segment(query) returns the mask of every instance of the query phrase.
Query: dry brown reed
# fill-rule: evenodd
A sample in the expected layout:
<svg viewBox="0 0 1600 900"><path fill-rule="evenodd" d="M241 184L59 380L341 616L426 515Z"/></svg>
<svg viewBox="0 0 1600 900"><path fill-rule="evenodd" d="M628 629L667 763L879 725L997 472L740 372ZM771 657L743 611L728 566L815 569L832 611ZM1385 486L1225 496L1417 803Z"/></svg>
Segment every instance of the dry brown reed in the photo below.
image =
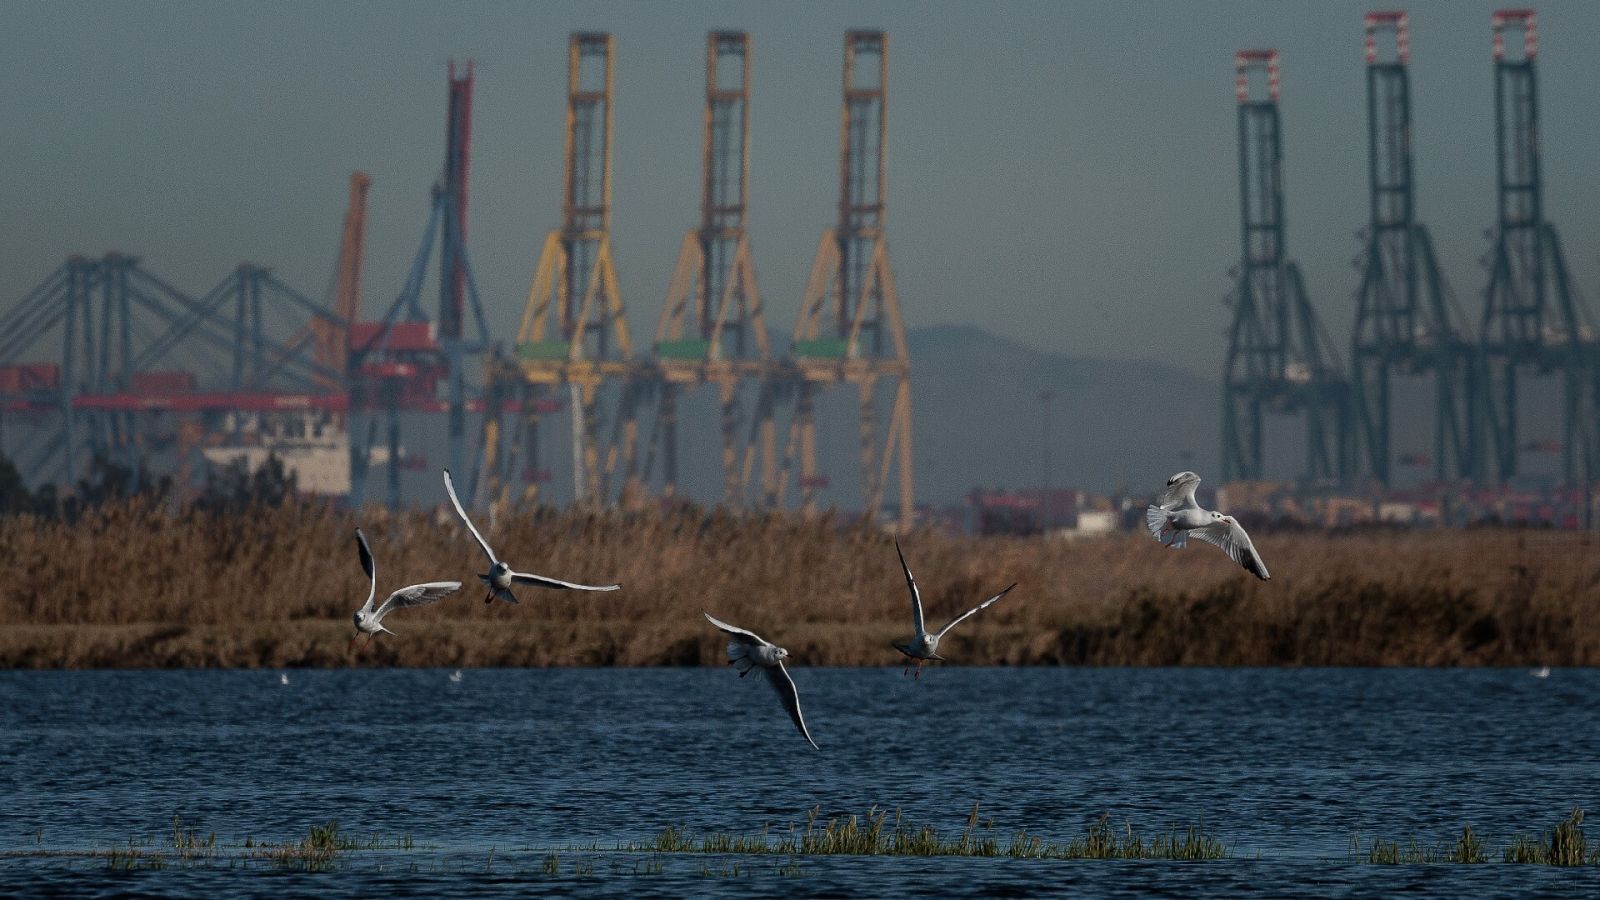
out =
<svg viewBox="0 0 1600 900"><path fill-rule="evenodd" d="M890 537L882 531L793 516L739 517L724 513L537 512L479 518L497 549L521 567L581 581L621 580L620 593L589 595L521 588L521 605L483 605L474 575L484 564L468 534L445 510L394 515L371 509L355 515L312 503L235 515L171 514L135 502L91 512L74 524L24 517L0 518L0 667L721 665L723 641L700 617L701 609L761 632L810 665L894 665L899 657L887 644L909 634L908 603ZM1600 665L1600 541L1587 533L1488 530L1260 534L1257 542L1275 577L1258 583L1209 546L1169 552L1142 534L1081 541L917 533L903 539L932 622L940 623L1015 580L1017 591L949 636L941 654L964 664L1203 665ZM351 614L366 594L352 533L364 526L377 558L380 592L418 581L457 579L467 583L459 597L396 615L367 652L346 654Z"/></svg>

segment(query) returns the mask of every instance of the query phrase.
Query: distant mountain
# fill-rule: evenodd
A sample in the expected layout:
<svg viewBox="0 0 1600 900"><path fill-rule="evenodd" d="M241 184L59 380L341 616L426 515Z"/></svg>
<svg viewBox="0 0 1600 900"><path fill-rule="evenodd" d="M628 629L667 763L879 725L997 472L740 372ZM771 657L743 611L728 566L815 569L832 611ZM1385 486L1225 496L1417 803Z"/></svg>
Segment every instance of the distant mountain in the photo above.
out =
<svg viewBox="0 0 1600 900"><path fill-rule="evenodd" d="M1032 487L1043 479L1044 406L1039 393L1050 390L1050 477L1055 486L1107 490L1126 484L1142 490L1182 467L1214 472L1220 437L1218 383L1165 363L1133 359L1101 359L1044 352L964 324L911 329L907 334L913 365L913 421L916 443L915 463L920 501L942 503L957 501L973 487Z"/></svg>

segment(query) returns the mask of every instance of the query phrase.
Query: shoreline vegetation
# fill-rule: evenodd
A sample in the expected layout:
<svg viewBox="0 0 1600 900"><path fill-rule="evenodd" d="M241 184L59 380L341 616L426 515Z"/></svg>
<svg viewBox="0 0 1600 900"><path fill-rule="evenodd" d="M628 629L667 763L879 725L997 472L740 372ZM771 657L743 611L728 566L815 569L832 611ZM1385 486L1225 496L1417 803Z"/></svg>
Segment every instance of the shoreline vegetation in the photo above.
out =
<svg viewBox="0 0 1600 900"><path fill-rule="evenodd" d="M1014 828L1001 838L992 819L983 819L975 802L958 837L948 839L930 825L916 825L900 811L872 807L863 816L839 815L820 821L820 808L810 809L803 829L792 822L786 830L766 826L756 832L697 832L668 825L652 840L605 846L489 848L485 871L493 867L497 853L511 870L529 872L519 861L538 857L542 875L595 875L597 859L631 857L631 870L611 861L605 874L660 874L671 856L762 857L786 863L778 874L803 874L803 860L832 856L1007 858L1021 860L1081 860L1208 861L1264 857L1227 844L1202 823L1145 833L1130 822L1114 824L1109 813L1081 826L1077 834L1063 843L1050 842L1025 828ZM275 841L247 837L240 843L220 841L214 832L204 836L175 813L168 836L134 838L105 849L26 848L0 851L0 857L83 861L115 871L178 868L274 869L320 872L347 868L358 855L386 857L417 870L418 862L439 855L438 847L418 843L410 836L358 835L342 830L336 821L310 826L304 837ZM1358 865L1502 864L1577 867L1600 866L1600 851L1587 842L1582 808L1574 808L1563 821L1532 837L1516 831L1500 846L1492 847L1468 824L1453 843L1425 844L1414 838L1405 843L1375 839L1364 846L1359 835L1353 836L1345 862ZM739 875L753 870L723 861L715 871L704 867L702 874Z"/></svg>
<svg viewBox="0 0 1600 900"><path fill-rule="evenodd" d="M547 511L479 515L487 538L509 558L537 572L580 581L621 581L624 590L602 596L521 588L519 605L484 605L474 577L483 562L471 538L448 511L351 513L312 503L173 514L136 499L87 510L72 523L26 515L0 516L0 668L723 666L723 640L700 616L702 610L752 626L813 666L895 666L901 659L888 645L910 634L909 602L889 534L826 517L740 516L688 507L669 512ZM1172 552L1139 533L1076 542L1034 537L978 537L919 532L902 539L931 620L942 621L1013 581L1020 584L1006 599L953 631L941 649L955 665L1233 666L1600 666L1600 540L1587 533L1484 528L1462 531L1260 531L1256 540L1275 577L1261 584L1206 545ZM365 528L377 559L379 597L406 584L449 578L466 583L459 596L391 617L393 631L359 653L346 652L353 614L367 594L353 544L356 525Z"/></svg>

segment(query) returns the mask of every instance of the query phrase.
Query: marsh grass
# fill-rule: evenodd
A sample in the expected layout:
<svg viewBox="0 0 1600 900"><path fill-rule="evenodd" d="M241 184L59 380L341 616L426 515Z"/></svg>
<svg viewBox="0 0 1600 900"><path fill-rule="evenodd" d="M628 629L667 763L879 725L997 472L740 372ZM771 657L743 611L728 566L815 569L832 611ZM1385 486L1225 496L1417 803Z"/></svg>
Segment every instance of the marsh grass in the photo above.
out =
<svg viewBox="0 0 1600 900"><path fill-rule="evenodd" d="M468 595L404 613L395 630L358 654L346 653L350 615L367 590L352 547L355 526L366 528L385 586L449 578L469 581L481 562L470 536L445 510L394 514L372 508L353 514L309 502L238 515L177 514L132 501L87 513L73 525L23 516L0 516L0 554L16 563L0 573L0 667L152 667L722 665L722 642L699 616L711 597L721 617L744 623L783 623L780 641L811 665L883 665L895 662L888 643L907 636L906 596L890 537L879 530L793 515L745 516L687 508L644 514L617 511L503 512L487 537L530 568L587 580L616 579L625 589L590 603L559 602L530 590L521 606L475 604ZM1012 580L1021 584L1012 596L951 636L950 656L963 664L1212 665L1600 665L1600 538L1588 534L1483 529L1470 531L1266 532L1255 536L1276 577L1263 585L1204 547L1175 553L1136 533L1083 542L915 533L904 540L931 617L952 616ZM216 586L249 582L257 593L247 605Z"/></svg>
<svg viewBox="0 0 1600 900"><path fill-rule="evenodd" d="M901 810L871 808L863 815L834 816L819 822L820 808L812 808L803 829L793 825L786 833L773 834L767 827L752 835L718 832L697 836L689 831L670 826L662 830L652 843L631 848L666 853L700 853L738 855L823 856L835 855L1004 857L1042 859L1145 859L1190 860L1220 859L1229 856L1227 847L1202 826L1168 830L1147 838L1130 824L1116 828L1107 814L1090 824L1083 834L1062 845L1049 842L1020 828L1003 840L994 834L993 822L980 823L978 804L974 804L965 826L956 838L944 838L932 825L916 825L906 820Z"/></svg>
<svg viewBox="0 0 1600 900"><path fill-rule="evenodd" d="M1558 866L1574 866L1600 863L1600 849L1589 851L1583 827L1584 813L1581 808L1574 808L1567 818L1545 834L1540 840L1529 839L1519 834L1515 836L1503 855L1506 862Z"/></svg>
<svg viewBox="0 0 1600 900"><path fill-rule="evenodd" d="M341 834L336 820L324 824L311 826L306 837L295 843L257 845L257 856L266 860L278 868L302 871L327 871L334 868L341 853L360 848L356 841Z"/></svg>
<svg viewBox="0 0 1600 900"><path fill-rule="evenodd" d="M1564 820L1537 839L1516 833L1498 856L1506 863L1570 866L1600 864L1600 850L1589 850L1583 828L1584 814L1582 808L1575 808ZM1453 846L1425 845L1412 838L1405 845L1375 838L1362 854L1359 836L1352 838L1352 856L1374 864L1486 863L1491 858L1483 842L1470 825L1465 827Z"/></svg>

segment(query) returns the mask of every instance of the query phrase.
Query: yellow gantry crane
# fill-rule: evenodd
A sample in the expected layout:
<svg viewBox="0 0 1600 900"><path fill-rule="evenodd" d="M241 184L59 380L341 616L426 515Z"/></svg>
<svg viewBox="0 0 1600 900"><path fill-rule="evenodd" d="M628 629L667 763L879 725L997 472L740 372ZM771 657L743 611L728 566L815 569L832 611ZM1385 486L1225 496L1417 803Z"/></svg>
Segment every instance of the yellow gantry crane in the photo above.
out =
<svg viewBox="0 0 1600 900"><path fill-rule="evenodd" d="M856 386L865 517L877 518L892 468L898 471L899 526L909 529L914 517L911 429L910 363L902 317L885 238L888 53L887 34L877 31L851 31L845 35L841 118L838 225L822 234L796 322L790 358L773 372L757 419L770 414L771 401L780 396L794 397L794 410L780 466L764 475L763 492L766 505L781 508L797 462L801 510L814 512L819 489L827 486L827 478L817 471L815 406L819 392L832 386ZM888 392L888 427L881 444L878 435L880 388Z"/></svg>
<svg viewBox="0 0 1600 900"><path fill-rule="evenodd" d="M654 365L641 374L640 383L654 385L647 393L657 401L654 425L642 468L630 465L629 496L648 488L657 458L661 464L661 494L671 497L678 490L677 435L679 396L705 383L718 388L725 504L743 504L739 398L743 383L757 384L771 373L772 356L747 230L749 171L751 42L745 32L715 31L707 35L700 226L685 234L656 331ZM754 437L764 443L770 466L774 436L770 429Z"/></svg>
<svg viewBox="0 0 1600 900"><path fill-rule="evenodd" d="M570 36L562 228L551 231L543 242L513 354L490 360L481 483L492 500L511 500L511 486L520 481L522 502L534 502L549 475L538 460L540 420L565 405L571 413L574 496L579 503L638 505L652 492L671 497L678 489L679 402L702 385L715 385L719 404L725 504L782 509L794 482L804 511L813 512L828 480L818 469L816 401L829 388L854 385L859 416L864 513L877 518L891 474L898 474L898 525L909 528L913 518L909 357L884 235L888 49L884 32L850 31L845 38L843 109L841 118L838 225L823 232L786 358L773 356L747 233L752 45L746 33L717 31L707 34L701 220L683 239L649 356L634 355L610 240L613 40L609 34L577 33ZM778 411L794 405L781 460L778 451ZM653 405L652 427L641 453L638 421ZM600 432L602 400L613 408L608 435ZM511 434L503 427L502 410L521 409ZM741 394L755 394L753 415L742 415Z"/></svg>
<svg viewBox="0 0 1600 900"><path fill-rule="evenodd" d="M544 240L516 340L514 359L492 361L484 441L486 485L494 496L502 495L512 465L525 464L523 501L537 501L539 486L549 476L537 457L540 418L565 402L572 416L574 496L580 502L605 503L616 453L607 453L603 469L599 419L600 388L609 379L627 380L634 351L615 270L610 235L614 72L612 35L604 33L573 33L569 40L562 228L551 231ZM500 400L508 395L507 382L515 382L522 396L522 432L507 459L500 459ZM633 422L620 420L619 426L630 443L637 432Z"/></svg>

